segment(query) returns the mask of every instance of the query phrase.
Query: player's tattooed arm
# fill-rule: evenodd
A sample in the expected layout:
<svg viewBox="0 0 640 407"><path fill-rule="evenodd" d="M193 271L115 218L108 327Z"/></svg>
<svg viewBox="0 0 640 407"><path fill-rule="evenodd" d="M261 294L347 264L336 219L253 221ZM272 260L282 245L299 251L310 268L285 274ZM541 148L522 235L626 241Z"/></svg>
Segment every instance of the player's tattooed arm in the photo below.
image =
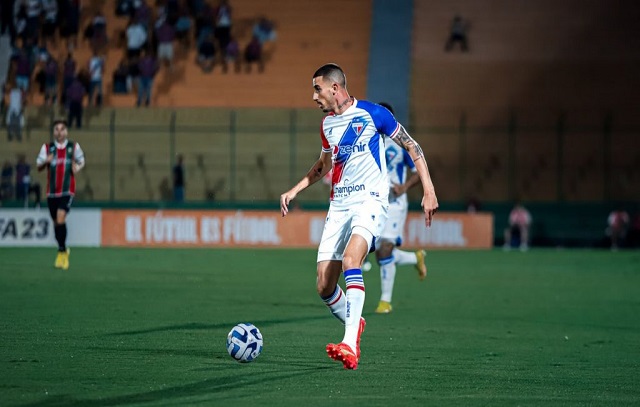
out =
<svg viewBox="0 0 640 407"><path fill-rule="evenodd" d="M420 146L406 131L402 125L393 139L397 144L407 150L412 158L414 162L420 159L424 159L424 154Z"/></svg>

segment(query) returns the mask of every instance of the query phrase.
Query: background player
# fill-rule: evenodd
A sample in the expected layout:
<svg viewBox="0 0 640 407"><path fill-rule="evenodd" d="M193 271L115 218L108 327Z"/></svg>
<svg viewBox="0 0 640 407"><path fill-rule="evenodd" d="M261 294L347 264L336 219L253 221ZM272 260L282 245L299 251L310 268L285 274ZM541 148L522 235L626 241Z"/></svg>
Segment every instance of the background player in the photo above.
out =
<svg viewBox="0 0 640 407"><path fill-rule="evenodd" d="M81 170L85 164L84 154L79 144L68 139L68 133L67 122L63 119L56 119L53 124L53 142L43 144L37 158L37 167L39 172L47 168L47 200L50 214L54 224L55 237L58 244L58 251L54 266L65 270L69 269L69 255L70 251L66 246L67 229L66 224L66 217L70 209L75 192L75 174Z"/></svg>
<svg viewBox="0 0 640 407"><path fill-rule="evenodd" d="M334 316L345 324L345 333L341 343L327 345L327 353L332 359L342 362L346 369L357 369L360 356L360 338L366 323L361 316L365 298L364 283L362 276L361 265L375 238L381 233L388 206L389 183L384 156L383 134L408 150L422 182L424 194L422 201L426 226L430 226L438 204L434 189L421 148L407 133L388 110L374 103L357 100L348 94L345 74L337 64L325 64L314 73L312 82L314 90L313 99L327 115L323 120L321 128L322 151L319 158L306 175L292 188L281 195L280 202L282 216L287 216L289 203L303 190L321 179L333 168L332 184L329 209L317 255L317 291ZM345 275L346 295L338 284L341 274Z"/></svg>
<svg viewBox="0 0 640 407"><path fill-rule="evenodd" d="M375 313L389 313L393 310L391 303L397 265L411 264L415 266L422 281L426 276L427 270L424 260L426 253L423 249L413 252L402 251L397 248L402 243L404 228L408 212L408 199L406 191L421 180L411 158L406 150L394 143L388 140L385 144L385 155L390 184L389 199L389 210L383 231L376 245L376 259L380 267L381 287L381 297ZM393 109L388 103L379 103L393 114Z"/></svg>

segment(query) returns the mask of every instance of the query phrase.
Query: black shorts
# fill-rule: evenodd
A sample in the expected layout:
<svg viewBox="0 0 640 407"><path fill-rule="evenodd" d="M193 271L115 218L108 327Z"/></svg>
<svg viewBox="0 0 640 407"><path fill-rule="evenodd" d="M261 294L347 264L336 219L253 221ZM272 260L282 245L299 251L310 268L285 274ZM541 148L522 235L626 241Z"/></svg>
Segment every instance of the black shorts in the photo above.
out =
<svg viewBox="0 0 640 407"><path fill-rule="evenodd" d="M73 199L73 196L67 195L68 196L52 197L48 197L47 200L49 211L52 219L55 221L57 217L57 210L63 210L68 213L70 210Z"/></svg>

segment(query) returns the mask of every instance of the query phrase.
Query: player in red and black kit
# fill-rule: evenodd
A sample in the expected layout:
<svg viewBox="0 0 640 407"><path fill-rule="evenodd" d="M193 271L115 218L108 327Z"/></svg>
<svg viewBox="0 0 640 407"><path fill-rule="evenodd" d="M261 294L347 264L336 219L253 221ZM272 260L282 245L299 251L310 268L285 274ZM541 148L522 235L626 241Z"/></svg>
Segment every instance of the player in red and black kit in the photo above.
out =
<svg viewBox="0 0 640 407"><path fill-rule="evenodd" d="M55 262L55 267L67 270L69 266L69 250L66 246L67 229L66 224L66 218L71 206L76 187L75 174L83 168L85 164L84 154L78 143L68 139L67 121L63 119L56 119L53 124L53 142L43 144L37 158L37 167L39 172L46 168L48 172L47 183L47 200L50 213L54 223L55 236L58 243L58 252Z"/></svg>

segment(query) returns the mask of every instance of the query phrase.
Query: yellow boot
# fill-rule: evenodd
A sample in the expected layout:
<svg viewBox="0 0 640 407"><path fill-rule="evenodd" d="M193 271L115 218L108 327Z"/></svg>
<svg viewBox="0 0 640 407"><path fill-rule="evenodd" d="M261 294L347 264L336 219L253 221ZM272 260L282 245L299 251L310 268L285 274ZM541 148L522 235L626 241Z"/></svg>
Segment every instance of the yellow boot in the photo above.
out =
<svg viewBox="0 0 640 407"><path fill-rule="evenodd" d="M65 252L61 252L62 256L62 261L61 268L64 270L68 270L69 266L69 262L70 250L68 247Z"/></svg>
<svg viewBox="0 0 640 407"><path fill-rule="evenodd" d="M419 250L415 252L417 262L415 266L418 272L420 280L424 280L426 278L427 272L427 268L425 263L426 251L424 250Z"/></svg>
<svg viewBox="0 0 640 407"><path fill-rule="evenodd" d="M54 265L55 268L62 268L63 262L63 255L66 253L58 251L57 254Z"/></svg>

